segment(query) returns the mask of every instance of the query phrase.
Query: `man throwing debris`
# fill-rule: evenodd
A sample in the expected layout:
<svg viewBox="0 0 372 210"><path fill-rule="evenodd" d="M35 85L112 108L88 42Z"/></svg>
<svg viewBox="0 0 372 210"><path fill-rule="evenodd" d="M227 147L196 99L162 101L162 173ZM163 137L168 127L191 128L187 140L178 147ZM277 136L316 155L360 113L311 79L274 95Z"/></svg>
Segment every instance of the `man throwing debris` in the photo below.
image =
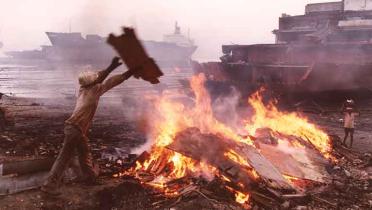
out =
<svg viewBox="0 0 372 210"><path fill-rule="evenodd" d="M105 70L98 72L84 71L79 76L79 80L80 88L75 108L70 118L65 121L64 135L65 134L63 146L50 172L48 179L41 188L42 191L47 193L57 195L58 193L57 188L63 173L76 153L77 151L80 166L84 176L83 181L88 184L96 184L96 175L93 170L91 154L89 150L88 143L87 132L90 126L96 111L100 97L106 92L131 77L132 73L130 70L122 74L116 75L104 81L109 74L115 69L122 64L118 57L114 57L109 67Z"/></svg>
<svg viewBox="0 0 372 210"><path fill-rule="evenodd" d="M359 115L359 113L356 109L354 101L352 99L348 99L343 105L342 110L343 115L344 113L344 130L345 134L343 142L344 145L346 145L346 142L347 138L349 135L350 133L350 148L352 147L353 141L354 128L355 120L355 116Z"/></svg>
<svg viewBox="0 0 372 210"><path fill-rule="evenodd" d="M124 34L117 36L110 34L107 41L115 50L118 53L129 69L125 73L113 76L105 81L106 77L115 69L122 64L117 56L113 59L111 64L107 69L97 73L93 72L83 72L79 77L80 89L75 108L71 117L66 120L64 129L65 137L63 146L50 172L48 179L41 188L42 191L51 194L58 194L57 188L63 173L73 156L75 151L77 151L79 159L80 166L84 175L84 181L89 184L96 184L96 175L93 170L91 155L89 151L88 142L86 135L91 123L97 108L99 99L102 94L126 80L132 76L138 79L140 78L153 84L160 83L159 79L163 74L153 59L149 57L135 33L134 29L125 27L123 29Z"/></svg>

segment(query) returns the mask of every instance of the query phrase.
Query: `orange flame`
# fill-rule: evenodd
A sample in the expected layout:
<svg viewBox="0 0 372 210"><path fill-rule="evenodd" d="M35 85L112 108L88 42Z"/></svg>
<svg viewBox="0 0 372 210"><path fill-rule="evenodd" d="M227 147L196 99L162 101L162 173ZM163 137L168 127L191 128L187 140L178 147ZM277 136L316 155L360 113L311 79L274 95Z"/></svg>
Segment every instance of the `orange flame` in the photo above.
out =
<svg viewBox="0 0 372 210"><path fill-rule="evenodd" d="M238 135L234 130L216 120L213 115L211 104L211 100L208 91L204 88L205 76L202 74L199 75L192 77L190 84L192 89L195 94L195 106L190 109L186 109L184 105L173 101L165 96L156 100L156 111L159 115L160 120L155 120L157 125L153 126L151 137L152 135L154 140L154 146L151 151L151 157L142 165L147 170L150 163L162 157L166 156L166 159L173 163L174 167L173 175L177 178L181 177L185 174L187 170L195 171L195 164L196 162L191 159L163 148L172 143L175 136L178 132L189 127L198 127L203 132L207 132L219 134L233 140L246 143L251 140L244 139Z"/></svg>
<svg viewBox="0 0 372 210"><path fill-rule="evenodd" d="M193 107L187 108L184 104L174 101L167 95L163 95L154 99L155 106L150 121L152 124L150 127L149 139L153 139L153 145L150 152L150 157L142 164L137 162L133 171L149 171L158 176L151 184L155 187L163 189L165 193L172 193L166 190L167 181L191 175L197 176L201 174L207 174L221 177L226 181L231 182L229 178L219 174L217 169L205 163L194 160L183 155L167 149L166 146L172 143L177 133L189 127L195 127L199 128L201 132L218 134L234 141L244 143L250 145L254 145L252 140L248 137L244 138L238 135L236 131L230 127L220 122L214 117L211 105L211 100L208 91L204 88L204 83L206 79L202 73L191 78L190 84L195 96L195 103ZM249 104L253 107L255 114L252 118L250 123L245 124L245 128L252 137L258 128L269 128L274 131L287 135L292 135L307 140L313 145L327 158L331 158L330 151L329 137L322 131L306 119L294 113L286 113L278 111L272 102L267 107L263 104L261 95L262 91L258 91L249 98ZM259 175L242 155L231 149L223 155L242 166L247 172L249 176L256 180L259 179ZM236 197L236 201L240 203L247 203L249 200L249 194L240 192L231 188ZM170 168L166 173L157 170L164 163ZM291 145L295 147L303 147L300 141L292 141ZM244 190L244 185L238 182L239 187Z"/></svg>
<svg viewBox="0 0 372 210"><path fill-rule="evenodd" d="M271 130L279 132L286 135L290 135L302 138L302 139L307 140L328 159L334 160L331 154L331 148L330 139L328 135L319 128L313 124L309 122L306 118L301 116L296 113L285 113L278 110L272 102L265 106L262 99L263 88L252 95L248 100L249 104L254 108L255 114L252 119L251 122L246 124L246 128L251 135L254 135L258 128L270 128Z"/></svg>
<svg viewBox="0 0 372 210"><path fill-rule="evenodd" d="M221 123L214 118L211 104L211 100L208 92L204 87L204 83L206 79L203 74L199 74L199 75L192 77L190 84L195 96L195 106L188 110L183 104L175 102L168 97L166 95L155 99L156 107L155 111L157 119L153 120L154 124L152 127L150 136L155 141L150 153L151 154L150 158L141 165L137 164L136 169L150 170L158 162L162 160L167 160L167 163L173 166L172 171L167 176L171 178L180 178L189 173L196 174L215 174L216 169L204 163L199 162L167 149L165 147L173 142L175 135L179 132L189 127L198 127L203 132L208 132L222 135L229 139L240 142L252 144L249 139L244 139L238 135L236 133L233 129Z"/></svg>
<svg viewBox="0 0 372 210"><path fill-rule="evenodd" d="M250 195L248 193L244 193L234 189L228 186L226 186L227 189L233 193L234 193L235 197L235 201L238 203L243 204L247 204L249 201Z"/></svg>

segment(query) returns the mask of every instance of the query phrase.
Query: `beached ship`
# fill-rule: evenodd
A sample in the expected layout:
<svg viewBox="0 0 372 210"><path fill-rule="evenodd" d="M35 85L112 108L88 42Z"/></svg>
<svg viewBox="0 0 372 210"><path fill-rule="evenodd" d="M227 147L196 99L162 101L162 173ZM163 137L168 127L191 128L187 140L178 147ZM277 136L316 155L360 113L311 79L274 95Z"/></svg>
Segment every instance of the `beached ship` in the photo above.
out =
<svg viewBox="0 0 372 210"><path fill-rule="evenodd" d="M260 86L264 85L283 90L297 92L319 92L326 91L368 89L372 88L372 1L356 0L346 0L338 2L319 3L306 5L305 14L294 16L283 14L279 19L279 28L273 31L277 41L272 44L234 45L222 45L223 56L220 63L205 63L195 67L198 71L204 69L209 75L210 81L222 81L226 83L232 83L241 90L250 90L252 85Z"/></svg>
<svg viewBox="0 0 372 210"><path fill-rule="evenodd" d="M15 51L5 52L5 54L15 59L36 59L45 60L49 62L58 62L70 64L96 64L107 63L116 54L112 48L106 42L106 38L95 34L90 34L83 37L81 33L66 33L46 32L46 34L52 45L41 46L41 50L19 51ZM197 48L194 44L193 40L183 35L180 28L176 22L174 34L165 35L163 41L142 41L149 55L155 59L160 66L186 66L190 64L191 57Z"/></svg>

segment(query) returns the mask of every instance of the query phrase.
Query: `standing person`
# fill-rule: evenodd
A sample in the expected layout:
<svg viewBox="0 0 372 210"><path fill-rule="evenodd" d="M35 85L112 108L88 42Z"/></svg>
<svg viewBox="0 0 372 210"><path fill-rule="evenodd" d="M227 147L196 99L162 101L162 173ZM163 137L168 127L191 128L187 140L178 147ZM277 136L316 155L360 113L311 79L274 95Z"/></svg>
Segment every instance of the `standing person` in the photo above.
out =
<svg viewBox="0 0 372 210"><path fill-rule="evenodd" d="M346 145L346 141L348 136L350 135L350 148L352 147L353 141L354 130L355 122L355 116L359 115L359 112L356 110L354 101L352 99L348 99L343 105L342 110L343 115L344 113L344 130L345 134L343 142L344 145Z"/></svg>
<svg viewBox="0 0 372 210"><path fill-rule="evenodd" d="M106 92L131 77L132 73L131 70L121 74L113 76L104 81L109 74L115 69L122 64L116 56L112 61L109 67L103 71L97 72L86 71L81 73L79 76L79 82L80 86L76 105L70 118L65 121L64 134L65 134L63 146L50 172L47 180L41 188L43 192L54 195L58 195L59 193L57 189L64 171L67 167L73 157L77 152L81 169L83 173L84 182L88 184L96 184L96 175L93 169L91 154L89 150L87 134L89 128L96 111L100 97Z"/></svg>

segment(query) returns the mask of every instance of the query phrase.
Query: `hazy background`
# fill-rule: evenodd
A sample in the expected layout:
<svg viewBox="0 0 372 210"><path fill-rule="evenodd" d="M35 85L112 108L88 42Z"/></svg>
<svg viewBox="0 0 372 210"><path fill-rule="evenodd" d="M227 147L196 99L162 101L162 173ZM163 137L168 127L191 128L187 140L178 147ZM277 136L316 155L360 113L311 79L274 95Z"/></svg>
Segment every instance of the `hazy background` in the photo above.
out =
<svg viewBox="0 0 372 210"><path fill-rule="evenodd" d="M80 32L84 34L95 33L105 36L111 32L119 33L121 25L130 25L136 27L142 39L151 40L162 40L163 34L173 33L174 24L177 20L183 32L187 36L188 29L198 48L193 57L200 60L218 59L221 54L221 45L234 43L239 44L268 43L274 42L274 37L271 31L277 27L279 16L283 13L294 15L304 14L305 5L309 3L328 2L333 0L132 0L7 0L0 0L0 39L4 44L3 50L35 49L42 45L50 45L44 31L68 32L70 24L72 32Z"/></svg>

